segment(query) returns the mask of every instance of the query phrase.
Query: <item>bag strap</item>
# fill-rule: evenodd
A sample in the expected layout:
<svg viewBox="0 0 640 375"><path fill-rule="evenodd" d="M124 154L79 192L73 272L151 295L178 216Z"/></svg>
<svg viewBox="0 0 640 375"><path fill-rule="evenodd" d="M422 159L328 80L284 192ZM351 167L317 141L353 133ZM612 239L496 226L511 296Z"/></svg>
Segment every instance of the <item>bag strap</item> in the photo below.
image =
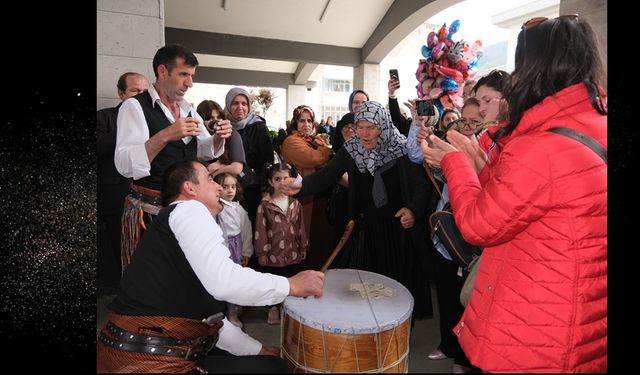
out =
<svg viewBox="0 0 640 375"><path fill-rule="evenodd" d="M433 175L429 166L426 161L423 161L423 166L426 172L427 176L428 176L439 195L442 200L442 193L437 182L436 181Z"/></svg>
<svg viewBox="0 0 640 375"><path fill-rule="evenodd" d="M570 128L562 127L555 127L548 129L548 131L568 137L573 139L581 143L589 148L599 155L604 161L607 165L607 150L599 143L592 138L576 130Z"/></svg>

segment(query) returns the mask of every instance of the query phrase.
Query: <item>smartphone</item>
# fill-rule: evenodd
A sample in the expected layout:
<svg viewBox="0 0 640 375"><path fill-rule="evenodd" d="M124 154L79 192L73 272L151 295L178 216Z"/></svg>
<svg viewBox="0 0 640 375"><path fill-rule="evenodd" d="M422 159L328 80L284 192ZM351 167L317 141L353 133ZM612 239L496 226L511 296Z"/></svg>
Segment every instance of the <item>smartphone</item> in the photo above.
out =
<svg viewBox="0 0 640 375"><path fill-rule="evenodd" d="M416 102L416 109L417 115L422 116L434 116L435 114L434 108L432 100L419 100L417 101Z"/></svg>
<svg viewBox="0 0 640 375"><path fill-rule="evenodd" d="M396 69L390 69L389 71L391 81L392 80L396 80L399 84L399 79L398 70Z"/></svg>

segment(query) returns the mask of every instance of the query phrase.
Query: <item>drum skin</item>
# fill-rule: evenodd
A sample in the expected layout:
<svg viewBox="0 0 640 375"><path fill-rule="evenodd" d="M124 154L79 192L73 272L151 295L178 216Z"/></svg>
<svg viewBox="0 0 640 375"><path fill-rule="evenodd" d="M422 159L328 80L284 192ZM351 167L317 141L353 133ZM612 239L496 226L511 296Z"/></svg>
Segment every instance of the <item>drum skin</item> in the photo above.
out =
<svg viewBox="0 0 640 375"><path fill-rule="evenodd" d="M283 357L293 372L331 372L354 373L368 372L407 373L409 345L413 299L406 288L394 280L378 274L360 270L336 269L328 271L325 277L325 289L320 299L287 297L283 306L283 315L281 327ZM395 291L395 296L390 296L363 298L358 291L349 291L350 283L362 283L381 284Z"/></svg>

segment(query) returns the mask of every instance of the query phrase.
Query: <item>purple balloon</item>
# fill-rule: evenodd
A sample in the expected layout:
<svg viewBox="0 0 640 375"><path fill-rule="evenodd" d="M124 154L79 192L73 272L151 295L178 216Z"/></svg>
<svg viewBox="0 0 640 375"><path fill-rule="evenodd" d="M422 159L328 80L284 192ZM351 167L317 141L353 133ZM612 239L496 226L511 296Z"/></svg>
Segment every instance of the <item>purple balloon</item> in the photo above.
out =
<svg viewBox="0 0 640 375"><path fill-rule="evenodd" d="M445 43L443 42L438 42L435 47L432 48L431 52L431 56L433 61L438 61L442 56L444 51Z"/></svg>
<svg viewBox="0 0 640 375"><path fill-rule="evenodd" d="M438 42L436 34L434 31L432 31L428 34L427 41L427 45L430 49L434 47L437 43Z"/></svg>

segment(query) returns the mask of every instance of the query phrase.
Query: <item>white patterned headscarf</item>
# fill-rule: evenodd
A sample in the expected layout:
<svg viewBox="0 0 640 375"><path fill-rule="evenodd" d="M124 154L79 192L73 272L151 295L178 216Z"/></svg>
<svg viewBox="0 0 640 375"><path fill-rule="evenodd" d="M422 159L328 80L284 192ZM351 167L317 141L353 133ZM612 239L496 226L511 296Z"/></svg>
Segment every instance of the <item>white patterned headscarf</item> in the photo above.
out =
<svg viewBox="0 0 640 375"><path fill-rule="evenodd" d="M380 129L380 133L377 147L372 150L368 150L363 147L357 134L344 144L344 146L354 160L358 169L361 173L366 170L373 175L378 168L406 154L406 137L400 133L393 124L388 111L379 103L374 101L367 101L354 113L354 124L357 126L358 121L365 120L374 124Z"/></svg>

